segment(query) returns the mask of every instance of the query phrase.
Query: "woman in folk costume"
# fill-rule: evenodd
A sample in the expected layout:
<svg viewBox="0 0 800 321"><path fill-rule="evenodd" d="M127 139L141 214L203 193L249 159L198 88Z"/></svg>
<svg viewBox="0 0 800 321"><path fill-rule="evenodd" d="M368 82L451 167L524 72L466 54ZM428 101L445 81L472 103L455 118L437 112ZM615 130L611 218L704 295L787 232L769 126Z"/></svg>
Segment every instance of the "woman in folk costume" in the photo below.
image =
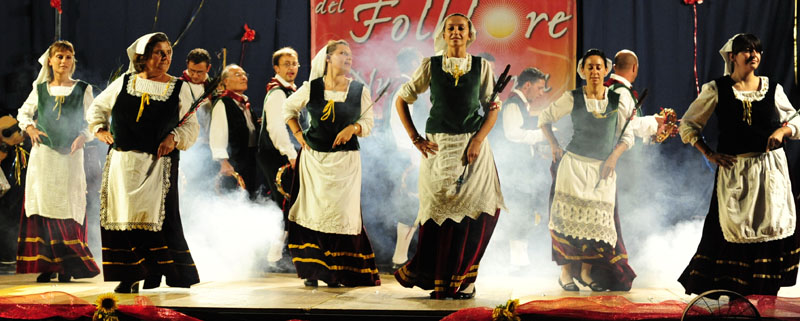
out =
<svg viewBox="0 0 800 321"><path fill-rule="evenodd" d="M608 74L611 63L599 49L589 49L578 62L578 75L587 81L586 85L565 93L542 112L539 118L539 126L549 141L554 161L550 173L555 172L551 192L551 201L549 226L552 243L552 258L562 269L558 282L565 291L579 291L573 279L595 291L628 291L636 275L627 263L627 253L622 239L616 201L616 181L615 166L622 153L633 145L633 131L629 129L619 135L635 107L619 101L620 96L603 85L603 79ZM552 132L552 123L567 115L571 115L574 133L564 152Z"/></svg>
<svg viewBox="0 0 800 321"><path fill-rule="evenodd" d="M719 166L707 216L697 251L678 280L684 287L687 294L704 292L713 289L727 289L746 295L755 294L776 295L780 287L791 286L796 282L800 248L800 239L796 234L796 205L793 198L786 157L783 148L783 139L799 139L800 117L791 118L795 111L779 83L754 73L761 63L762 49L760 40L752 34L738 34L729 40L720 51L725 63L724 76L703 85L701 93L688 108L679 129L683 142L694 146L711 162ZM719 138L717 150L713 151L702 139L702 130L713 113L718 118Z"/></svg>
<svg viewBox="0 0 800 321"><path fill-rule="evenodd" d="M31 151L25 186L24 216L21 221L20 233L18 241L17 273L40 273L36 282L49 282L53 273L58 273L59 282L67 282L72 278L90 278L100 273L88 246L86 232L86 178L84 170L84 143L93 138L86 128L84 114L93 100L92 87L85 82L70 78L75 69L74 47L70 42L61 40L53 43L39 59L42 68L30 94L18 113L19 124L29 135L33 144ZM34 120L35 113L39 117Z"/></svg>
<svg viewBox="0 0 800 321"><path fill-rule="evenodd" d="M296 172L288 218L288 246L299 277L305 279L306 286L317 286L319 279L329 286L372 286L380 284L374 253L362 222L361 203L361 161L357 136L365 137L370 134L373 124L373 115L369 89L364 84L346 77L353 62L352 53L347 42L339 40L329 42L312 60L310 79L285 101L283 106L284 116L294 136L302 147L295 166ZM310 127L304 132L299 125L298 118L303 107L309 111Z"/></svg>
<svg viewBox="0 0 800 321"><path fill-rule="evenodd" d="M493 71L487 61L467 53L467 46L475 40L476 32L472 22L463 14L451 14L443 22L434 39L436 56L424 59L410 81L404 84L395 105L400 118L413 144L423 155L419 176L420 205L417 221L420 225L418 248L413 258L394 273L400 285L431 290L430 297L434 299L454 298L465 299L474 297L478 267L498 219L500 209L505 208L492 152L486 138L497 118L500 100L489 101L494 89ZM425 137L419 134L410 116L408 105L415 102L419 94L425 92L430 86L432 107L426 124ZM481 108L486 115L481 116Z"/></svg>
<svg viewBox="0 0 800 321"><path fill-rule="evenodd" d="M162 33L151 33L138 38L127 50L130 63L128 72L116 79L96 98L87 115L90 130L102 141L111 145L105 165L101 190L101 208L100 215L103 252L103 271L105 281L120 281L114 292L121 293L138 292L138 282L144 278L144 289L159 287L163 275L168 286L186 287L199 282L198 273L184 237L179 210L178 187L179 150L187 150L197 138L199 125L193 114L180 126L179 122L189 110L193 99L190 90L181 80L166 74L172 59L172 48L166 35Z"/></svg>

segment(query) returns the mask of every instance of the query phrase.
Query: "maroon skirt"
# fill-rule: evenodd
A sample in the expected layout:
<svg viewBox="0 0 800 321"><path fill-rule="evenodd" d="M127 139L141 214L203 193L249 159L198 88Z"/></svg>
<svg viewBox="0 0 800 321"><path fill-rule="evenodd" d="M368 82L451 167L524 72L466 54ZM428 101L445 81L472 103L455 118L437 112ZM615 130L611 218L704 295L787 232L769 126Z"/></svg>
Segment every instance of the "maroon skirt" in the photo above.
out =
<svg viewBox="0 0 800 321"><path fill-rule="evenodd" d="M552 258L559 266L573 263L586 263L592 265L591 276L593 281L605 288L615 291L627 291L631 289L633 279L637 276L628 263L628 256L622 236L618 210L618 203L615 198L614 215L615 227L617 238L617 243L613 246L608 243L591 240L579 239L561 234L551 229ZM551 174L553 178L550 194L550 204L552 205L555 189L555 185L558 162L554 162L551 166ZM581 264L573 264L570 271L573 277L579 277Z"/></svg>
<svg viewBox="0 0 800 321"><path fill-rule="evenodd" d="M90 278L98 275L100 271L91 253L87 243L85 221L84 226L71 219L53 219L35 215L28 217L23 212L22 216L18 241L17 267L17 273L62 273L76 278Z"/></svg>
<svg viewBox="0 0 800 321"><path fill-rule="evenodd" d="M480 261L487 247L499 217L499 208L493 216L483 212L476 220L466 217L459 224L451 220L447 220L440 226L430 219L420 227L418 237L419 241L415 255L406 265L395 271L394 276L401 285L408 288L416 286L426 290L433 290L431 297L437 299L441 299L454 296L458 291L466 288L476 280Z"/></svg>
<svg viewBox="0 0 800 321"><path fill-rule="evenodd" d="M730 243L725 240L719 222L718 203L715 183L708 213L705 219L702 235L696 252L678 280L684 287L687 294L699 294L712 289L723 289L733 291L743 295L757 294L762 295L777 295L779 288L795 285L800 261L800 239L797 234L797 225L793 235L783 239L760 243Z"/></svg>
<svg viewBox="0 0 800 321"><path fill-rule="evenodd" d="M320 280L328 284L341 284L347 286L373 286L380 285L380 280L375 262L375 256L365 229L362 227L361 233L357 235L352 235L325 233L309 229L289 220L288 239L288 248L299 277L303 279Z"/></svg>

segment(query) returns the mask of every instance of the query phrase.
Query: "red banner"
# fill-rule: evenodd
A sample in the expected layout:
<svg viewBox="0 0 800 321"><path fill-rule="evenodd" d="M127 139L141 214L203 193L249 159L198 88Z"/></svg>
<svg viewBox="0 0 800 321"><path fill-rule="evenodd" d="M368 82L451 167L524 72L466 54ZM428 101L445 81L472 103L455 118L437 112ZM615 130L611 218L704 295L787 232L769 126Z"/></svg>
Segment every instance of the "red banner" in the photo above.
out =
<svg viewBox="0 0 800 321"><path fill-rule="evenodd" d="M310 0L311 12L312 56L330 40L343 39L349 42L354 55L352 73L354 78L367 84L372 90L373 94L389 80L409 72L400 70L402 64L398 62L398 52L414 50L425 56L433 55L433 33L443 18L452 13L462 13L470 17L477 30L477 40L466 50L471 54L494 60L494 70L497 77L507 63L511 65L511 74L516 75L526 67L537 67L549 76L548 86L550 90L544 98L533 104L539 108L558 98L564 91L574 88L577 31L576 0L503 1L497 0L464 0L460 1L440 0ZM376 118L383 113L376 104ZM400 83L393 83L391 87L396 88Z"/></svg>

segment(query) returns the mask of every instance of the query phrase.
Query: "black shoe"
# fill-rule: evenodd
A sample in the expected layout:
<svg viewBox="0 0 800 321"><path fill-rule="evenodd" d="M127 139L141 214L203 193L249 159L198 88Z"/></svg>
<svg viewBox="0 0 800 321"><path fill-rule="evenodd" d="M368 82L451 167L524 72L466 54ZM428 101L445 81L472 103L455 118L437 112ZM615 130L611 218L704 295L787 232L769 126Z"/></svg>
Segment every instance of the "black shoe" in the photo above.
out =
<svg viewBox="0 0 800 321"><path fill-rule="evenodd" d="M609 289L603 287L598 283L594 281L591 281L593 282L587 284L582 278L582 277L579 276L575 279L577 279L579 283L590 288L592 291L597 292L603 292L608 290Z"/></svg>
<svg viewBox="0 0 800 321"><path fill-rule="evenodd" d="M46 283L50 282L51 278L53 273L49 272L46 272L42 273L37 277L36 282L41 283Z"/></svg>
<svg viewBox="0 0 800 321"><path fill-rule="evenodd" d="M559 276L558 281L559 285L561 286L564 291L575 292L579 291L579 289L575 283L573 282L571 282L564 284L561 280Z"/></svg>
<svg viewBox="0 0 800 321"><path fill-rule="evenodd" d="M332 282L334 283L326 283L327 287L332 288L338 288L343 286L343 284L336 282Z"/></svg>
<svg viewBox="0 0 800 321"><path fill-rule="evenodd" d="M138 293L139 291L139 281L129 282L131 281L121 281L120 283L114 290L115 293Z"/></svg>
<svg viewBox="0 0 800 321"><path fill-rule="evenodd" d="M152 289L157 288L161 285L162 277L159 273L158 275L152 275L145 278L142 288L145 289Z"/></svg>
<svg viewBox="0 0 800 321"><path fill-rule="evenodd" d="M456 292L453 297L453 299L459 300L468 299L473 299L476 293L476 289L474 286L473 289L471 293L460 292Z"/></svg>
<svg viewBox="0 0 800 321"><path fill-rule="evenodd" d="M69 283L72 277L68 274L61 272L59 273L58 274L58 281L61 283Z"/></svg>
<svg viewBox="0 0 800 321"><path fill-rule="evenodd" d="M318 286L318 282L317 280L305 279L304 281L304 285L308 287L316 287Z"/></svg>

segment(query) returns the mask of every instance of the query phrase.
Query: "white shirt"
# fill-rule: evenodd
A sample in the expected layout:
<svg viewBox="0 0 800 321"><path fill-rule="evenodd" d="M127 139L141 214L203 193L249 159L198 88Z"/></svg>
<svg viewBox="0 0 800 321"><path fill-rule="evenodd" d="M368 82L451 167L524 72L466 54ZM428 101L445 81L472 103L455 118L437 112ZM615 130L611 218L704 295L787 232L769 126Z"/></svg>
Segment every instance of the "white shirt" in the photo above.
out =
<svg viewBox="0 0 800 321"><path fill-rule="evenodd" d="M283 112L282 107L287 98L283 90L272 90L265 98L263 108L263 119L266 123L266 129L269 137L273 145L280 153L290 159L297 159L297 153L290 139L289 131L286 129L286 125L283 119ZM282 86L292 88L296 90L296 86L292 83L286 82L281 76L276 74L275 77Z"/></svg>
<svg viewBox="0 0 800 321"><path fill-rule="evenodd" d="M200 132L198 142L206 144L208 143L208 137L210 121L211 102L206 98L198 107L196 114L200 128ZM184 86L188 86L192 97L192 102L198 99L204 94L205 88L205 84L196 84L188 82L184 82Z"/></svg>
<svg viewBox="0 0 800 321"><path fill-rule="evenodd" d="M524 117L521 111L521 107L524 107L525 113L529 112L530 107L524 94L519 89L513 89L512 94L518 95L525 104L524 106L519 106L516 104L507 102L503 107L503 111L502 115L503 119L503 129L505 138L513 142L532 145L536 143L544 140L544 136L540 130L522 129Z"/></svg>
<svg viewBox="0 0 800 321"><path fill-rule="evenodd" d="M228 145L228 125L225 104L220 98L212 109L209 136L209 146L211 150L213 159L217 160L230 158L227 151ZM251 114L241 103L234 101L244 115L249 134L248 147L253 147L257 145L256 127ZM246 99L248 98L242 94Z"/></svg>
<svg viewBox="0 0 800 321"><path fill-rule="evenodd" d="M630 122L628 126L633 132L635 136L641 137L645 143L650 143L651 136L655 135L658 129L658 123L653 115L640 117L636 115ZM620 95L620 102L624 101L631 106L635 106L635 101L631 94L631 91L623 88L618 88L613 91ZM610 78L618 81L629 89L632 88L632 84L625 78L616 74L611 74Z"/></svg>
<svg viewBox="0 0 800 321"><path fill-rule="evenodd" d="M109 128L109 122L112 110L118 96L122 90L126 90L130 94L136 96L141 96L142 91L148 93L151 99L159 101L166 101L172 94L172 82L163 83L141 78L137 78L134 89L130 81L128 87L123 89L124 79L124 75L114 80L107 88L96 97L86 114L88 125L90 132L95 133L100 129ZM192 116L187 119L186 123L179 127L174 128L171 132L174 136L176 147L180 150L185 150L192 146L197 139L199 128L197 117ZM189 86L182 86L178 97L180 109L177 119L181 119L188 112L192 102ZM132 73L131 78L138 76ZM167 95L163 95L166 91Z"/></svg>
<svg viewBox="0 0 800 321"><path fill-rule="evenodd" d="M571 113L573 106L573 96L572 91L565 91L562 95L541 113L539 117L539 128L546 124L554 123L561 118ZM586 104L585 108L589 112L605 113L608 102L608 87L605 87L604 92L603 99L587 99L584 92L584 100ZM631 114L633 109L632 100L620 100L618 108L617 127L617 131L620 132L627 119ZM627 145L629 150L634 144L634 138L633 131L626 130L622 135L621 142Z"/></svg>
<svg viewBox="0 0 800 321"><path fill-rule="evenodd" d="M702 134L703 129L716 108L718 101L717 85L715 81L710 81L702 86L701 94L693 101L683 117L679 128L679 132L684 143L694 145ZM780 121L784 122L796 112L780 84L777 84L774 95L775 107L778 113ZM739 91L734 88L733 91L737 99L744 101L761 101L765 96L769 89L769 78L761 76L761 90L753 91ZM791 139L800 139L800 135L798 135L798 129L800 125L800 117L795 117L786 125L791 129Z"/></svg>

